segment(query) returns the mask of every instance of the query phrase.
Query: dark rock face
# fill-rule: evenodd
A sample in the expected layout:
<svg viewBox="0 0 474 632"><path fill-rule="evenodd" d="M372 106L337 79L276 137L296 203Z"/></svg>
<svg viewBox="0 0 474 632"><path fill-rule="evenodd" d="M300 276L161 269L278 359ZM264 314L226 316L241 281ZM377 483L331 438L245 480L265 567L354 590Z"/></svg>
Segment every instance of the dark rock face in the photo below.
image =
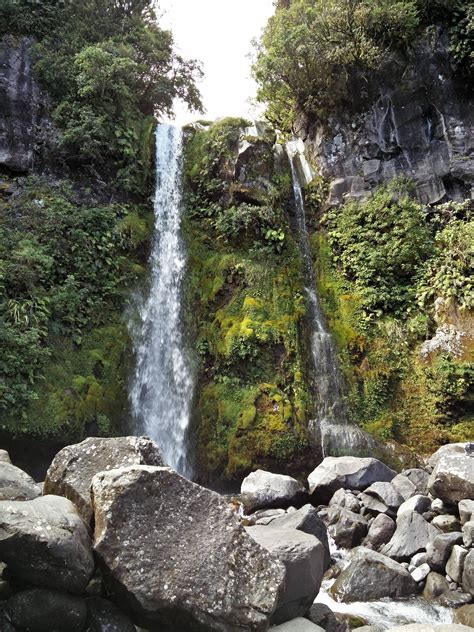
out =
<svg viewBox="0 0 474 632"><path fill-rule="evenodd" d="M333 505L330 509L328 516L329 527L328 531L333 538L337 546L345 548L352 548L359 545L367 533L368 525L366 518L347 509Z"/></svg>
<svg viewBox="0 0 474 632"><path fill-rule="evenodd" d="M390 517L385 514L381 513L374 520L370 526L367 536L364 541L364 545L371 549L378 550L380 547L389 542L395 531L396 527L395 522Z"/></svg>
<svg viewBox="0 0 474 632"><path fill-rule="evenodd" d="M291 505L301 506L307 499L307 493L303 485L293 478L285 475L275 474L262 470L258 470L248 475L243 481L241 487L241 500L247 512L254 511L258 509L278 507L279 508L287 507Z"/></svg>
<svg viewBox="0 0 474 632"><path fill-rule="evenodd" d="M0 41L0 106L1 110L0 123L0 165L14 172L25 172L33 168L37 159L43 154L44 150L54 133L51 124L46 115L48 104L47 98L41 91L33 75L32 60L30 50L33 41L27 37L17 40L5 35Z"/></svg>
<svg viewBox="0 0 474 632"><path fill-rule="evenodd" d="M373 600L380 599L385 597L396 598L406 597L417 592L417 584L405 568L387 557L364 547L358 547L353 553L350 564L341 574L333 585L331 591L337 600L345 602Z"/></svg>
<svg viewBox="0 0 474 632"><path fill-rule="evenodd" d="M100 472L134 464L160 466L164 465L158 446L151 439L144 437L122 437L118 438L88 438L80 443L66 447L57 454L48 470L44 486L44 494L53 494L66 497L78 507L85 521L89 523L93 512L90 494L90 487L93 476Z"/></svg>
<svg viewBox="0 0 474 632"><path fill-rule="evenodd" d="M454 78L448 52L449 44L446 34L439 31L419 41L408 58L396 57L381 71L372 88L375 96L371 106L364 113L332 122L329 133L313 128L307 123L302 124L308 134L306 142L309 155L331 182L330 204L338 204L349 198L362 198L376 186L389 181L397 176L408 174L415 182L417 195L422 203L435 203L447 199L462 199L469 197L474 180L474 162L472 158L474 114L471 98L467 96L465 88Z"/></svg>
<svg viewBox="0 0 474 632"><path fill-rule="evenodd" d="M338 489L364 490L375 482L389 482L395 477L396 472L375 458L365 458L344 456L342 457L326 457L320 465L309 475L308 480L310 492L316 501L323 504L327 504Z"/></svg>
<svg viewBox="0 0 474 632"><path fill-rule="evenodd" d="M88 632L136 632L136 628L130 619L119 610L115 605L108 601L99 597L92 597L86 600L87 610L88 613L87 618Z"/></svg>
<svg viewBox="0 0 474 632"><path fill-rule="evenodd" d="M87 613L85 602L76 597L50 590L42 589L33 589L18 593L9 599L7 603L7 614L17 629L23 629L34 632L81 632L85 629Z"/></svg>
<svg viewBox="0 0 474 632"><path fill-rule="evenodd" d="M27 474L13 465L5 461L0 461L0 500L3 501L9 500L14 501L22 501L31 500L40 496L40 492L34 480Z"/></svg>
<svg viewBox="0 0 474 632"><path fill-rule="evenodd" d="M84 591L94 571L94 562L91 542L88 530L74 505L65 498L53 496L45 496L30 501L0 502L0 559L6 563L9 569L16 577L36 585L80 594Z"/></svg>
<svg viewBox="0 0 474 632"><path fill-rule="evenodd" d="M95 476L92 483L95 517L95 547L109 591L121 608L129 612L135 622L144 627L172 632L176 630L234 632L266 630L272 613L277 604L285 573L283 565L262 548L245 532L231 506L219 495L186 480L168 468L132 466L101 473Z"/></svg>
<svg viewBox="0 0 474 632"><path fill-rule="evenodd" d="M282 593L272 620L275 623L281 623L306 614L314 601L320 589L323 573L323 560L324 556L322 544L314 536L291 528L277 529L267 526L248 527L247 531L254 540L285 565L285 589Z"/></svg>

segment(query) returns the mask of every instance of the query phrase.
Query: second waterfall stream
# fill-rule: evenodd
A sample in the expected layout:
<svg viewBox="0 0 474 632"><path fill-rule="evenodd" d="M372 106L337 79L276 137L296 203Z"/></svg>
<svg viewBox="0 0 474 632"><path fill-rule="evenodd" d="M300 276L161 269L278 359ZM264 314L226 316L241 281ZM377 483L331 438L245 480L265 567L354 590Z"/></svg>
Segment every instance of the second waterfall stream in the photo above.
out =
<svg viewBox="0 0 474 632"><path fill-rule="evenodd" d="M148 294L140 303L138 324L132 326L132 334L136 356L136 366L131 387L130 398L137 431L153 438L159 445L166 463L182 474L189 477L192 473L187 451L187 436L193 392L193 376L192 365L182 326L182 299L186 260L184 244L180 234L182 211L182 130L162 123L156 131L156 186L154 202L155 230L150 262L151 278Z"/></svg>

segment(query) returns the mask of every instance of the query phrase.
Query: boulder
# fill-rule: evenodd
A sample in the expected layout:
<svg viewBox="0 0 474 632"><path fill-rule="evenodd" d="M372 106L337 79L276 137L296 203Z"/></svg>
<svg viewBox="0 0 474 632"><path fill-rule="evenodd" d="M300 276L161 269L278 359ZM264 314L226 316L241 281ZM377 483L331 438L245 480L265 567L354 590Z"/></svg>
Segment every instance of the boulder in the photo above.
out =
<svg viewBox="0 0 474 632"><path fill-rule="evenodd" d="M368 532L368 523L365 517L362 516L337 505L333 505L330 509L328 517L329 525L328 531L334 540L337 546L344 548L352 548L359 545Z"/></svg>
<svg viewBox="0 0 474 632"><path fill-rule="evenodd" d="M428 556L426 552L421 552L416 554L415 554L410 561L410 565L416 568L422 565L427 563Z"/></svg>
<svg viewBox="0 0 474 632"><path fill-rule="evenodd" d="M422 514L426 512L430 509L431 505L431 501L429 497L420 494L416 494L401 504L397 512L397 516L398 516L405 512L416 512Z"/></svg>
<svg viewBox="0 0 474 632"><path fill-rule="evenodd" d="M86 628L87 608L85 602L77 597L46 589L32 589L18 593L9 599L6 607L7 613L11 621L16 628L33 632L82 632Z"/></svg>
<svg viewBox="0 0 474 632"><path fill-rule="evenodd" d="M467 550L462 547L458 545L454 545L450 556L448 561L446 565L446 572L449 577L458 584L462 583L462 578L463 572L464 562L467 555Z"/></svg>
<svg viewBox="0 0 474 632"><path fill-rule="evenodd" d="M334 494L329 502L329 506L337 505L345 508L356 513L360 512L360 503L356 497L352 492L342 489L338 489Z"/></svg>
<svg viewBox="0 0 474 632"><path fill-rule="evenodd" d="M353 553L349 565L342 572L331 588L331 592L338 601L348 602L377 600L388 597L394 599L410 596L417 592L417 585L407 570L398 563L381 554L364 547L358 547Z"/></svg>
<svg viewBox="0 0 474 632"><path fill-rule="evenodd" d="M450 456L462 456L466 454L465 448L466 444L462 442L458 443L447 444L442 446L429 458L428 463L428 467L432 470L437 466L439 462L443 457Z"/></svg>
<svg viewBox="0 0 474 632"><path fill-rule="evenodd" d="M429 523L419 514L415 512L410 513L405 512L398 517L396 523L396 530L389 543L384 546L381 551L383 554L399 561L408 560L416 553L425 549L428 542L436 537L440 532Z"/></svg>
<svg viewBox="0 0 474 632"><path fill-rule="evenodd" d="M326 457L323 461L308 477L309 489L314 499L319 503L327 504L338 489L346 489L362 491L375 482L390 482L395 476L396 472L375 458L367 458L343 456L341 457Z"/></svg>
<svg viewBox="0 0 474 632"><path fill-rule="evenodd" d="M417 493L417 489L415 485L408 477L403 474L398 474L392 479L391 483L398 493L406 500L407 500L413 496Z"/></svg>
<svg viewBox="0 0 474 632"><path fill-rule="evenodd" d="M426 599L433 599L444 593L449 591L449 583L445 577L436 572L432 572L427 576L425 586L423 592L423 597Z"/></svg>
<svg viewBox="0 0 474 632"><path fill-rule="evenodd" d="M338 632L338 624L335 615L327 605L320 603L314 603L306 616L311 622L319 626L325 630L325 632Z"/></svg>
<svg viewBox="0 0 474 632"><path fill-rule="evenodd" d="M243 523L245 526L249 526L257 524L268 524L272 522L275 518L279 516L286 515L286 511L283 509L270 509L266 510L260 510L255 512L250 515L243 518Z"/></svg>
<svg viewBox="0 0 474 632"><path fill-rule="evenodd" d="M467 522L474 520L474 500L465 499L460 501L458 505L458 509L460 517L461 525L463 525Z"/></svg>
<svg viewBox="0 0 474 632"><path fill-rule="evenodd" d="M472 547L474 544L474 520L466 522L462 528L463 538L463 544L467 547Z"/></svg>
<svg viewBox="0 0 474 632"><path fill-rule="evenodd" d="M373 521L369 528L367 536L363 544L369 548L377 550L382 546L390 541L396 529L396 524L390 517L384 514L379 514Z"/></svg>
<svg viewBox="0 0 474 632"><path fill-rule="evenodd" d="M382 513L394 515L394 512L390 512L388 507L381 501L379 499L364 493L361 493L357 496L361 503L362 507L361 513L364 515L369 515L376 516Z"/></svg>
<svg viewBox="0 0 474 632"><path fill-rule="evenodd" d="M445 533L454 532L459 532L461 529L461 525L459 521L455 516L447 514L443 514L434 517L431 524L436 527L441 531Z"/></svg>
<svg viewBox="0 0 474 632"><path fill-rule="evenodd" d="M426 545L427 557L427 561L432 569L439 572L443 572L452 550L453 546L462 542L462 533L458 532L456 533L440 533L431 541Z"/></svg>
<svg viewBox="0 0 474 632"><path fill-rule="evenodd" d="M444 503L440 498L434 498L431 504L431 510L434 514L439 515L454 513L454 509L453 505Z"/></svg>
<svg viewBox="0 0 474 632"><path fill-rule="evenodd" d="M472 598L471 594L464 593L457 590L450 590L437 597L434 601L435 604L446 608L452 609L456 609L470 603Z"/></svg>
<svg viewBox="0 0 474 632"><path fill-rule="evenodd" d="M323 571L330 567L331 559L328 538L327 529L324 523L318 515L316 510L313 506L308 504L296 511L276 518L270 523L270 526L281 529L287 529L292 528L312 535L320 541L324 548Z"/></svg>
<svg viewBox="0 0 474 632"><path fill-rule="evenodd" d="M419 583L424 580L425 580L428 575L431 571L430 566L426 563L424 563L417 567L411 573L411 575L415 582Z"/></svg>
<svg viewBox="0 0 474 632"><path fill-rule="evenodd" d="M248 475L243 481L241 487L241 500L247 513L262 508L270 508L274 507L283 508L288 507L291 505L299 506L307 500L308 496L306 491L302 484L295 479L289 476L271 473L263 470L258 470Z"/></svg>
<svg viewBox="0 0 474 632"><path fill-rule="evenodd" d="M462 579L462 587L465 592L470 594L474 597L474 549L471 549L468 553L464 560L464 565Z"/></svg>
<svg viewBox="0 0 474 632"><path fill-rule="evenodd" d="M461 624L465 625L474 629L474 604L468 604L470 605L465 605L461 607L456 611L455 616L455 622Z"/></svg>
<svg viewBox="0 0 474 632"><path fill-rule="evenodd" d="M144 465L163 466L163 461L157 444L147 437L131 437L103 438L91 437L78 444L67 446L57 454L48 470L44 484L44 494L53 494L66 497L75 504L86 522L90 523L93 512L90 495L90 487L93 476L100 472L132 465Z"/></svg>
<svg viewBox="0 0 474 632"><path fill-rule="evenodd" d="M258 544L266 549L285 565L285 589L279 600L277 608L272 618L273 623L280 623L306 614L314 601L320 589L323 573L324 550L320 541L312 535L289 528L283 529L277 529L271 526L256 526L247 528L247 532Z"/></svg>
<svg viewBox="0 0 474 632"><path fill-rule="evenodd" d="M391 515L395 515L399 507L403 504L404 500L403 496L388 482L375 482L366 489L364 493L377 499L384 503Z"/></svg>
<svg viewBox="0 0 474 632"><path fill-rule="evenodd" d="M410 468L402 472L402 475L409 479L409 480L415 487L416 493L426 495L428 491L428 486L429 474L425 470L418 468Z"/></svg>
<svg viewBox="0 0 474 632"><path fill-rule="evenodd" d="M136 632L136 628L130 619L115 606L114 604L107 600L99 597L91 597L86 600L87 610L87 632Z"/></svg>
<svg viewBox="0 0 474 632"><path fill-rule="evenodd" d="M259 632L267 629L269 620L278 602L285 575L285 567L252 539L241 525L233 506L219 495L187 480L168 468L135 465L97 474L91 482L95 516L95 548L108 589L123 610L130 613L136 624L166 632L196 628L222 632L239 632L243 629Z"/></svg>
<svg viewBox="0 0 474 632"><path fill-rule="evenodd" d="M8 565L9 570L18 578L35 585L79 594L84 591L94 572L94 560L89 532L76 507L67 499L54 496L45 496L29 501L0 501L0 559Z"/></svg>
<svg viewBox="0 0 474 632"><path fill-rule="evenodd" d="M434 497L439 498L447 503L455 503L465 499L470 499L474 498L474 459L463 450L462 452L447 450L437 460L429 479L428 486L429 491Z"/></svg>
<svg viewBox="0 0 474 632"><path fill-rule="evenodd" d="M307 619L303 618L297 618L279 625L273 626L270 628L270 632L272 631L277 632L325 632L324 629L313 623Z"/></svg>
<svg viewBox="0 0 474 632"><path fill-rule="evenodd" d="M18 501L31 500L41 495L34 480L27 474L20 469L5 461L0 461L0 501Z"/></svg>
<svg viewBox="0 0 474 632"><path fill-rule="evenodd" d="M0 449L0 462L11 464L11 462L9 454L6 450Z"/></svg>

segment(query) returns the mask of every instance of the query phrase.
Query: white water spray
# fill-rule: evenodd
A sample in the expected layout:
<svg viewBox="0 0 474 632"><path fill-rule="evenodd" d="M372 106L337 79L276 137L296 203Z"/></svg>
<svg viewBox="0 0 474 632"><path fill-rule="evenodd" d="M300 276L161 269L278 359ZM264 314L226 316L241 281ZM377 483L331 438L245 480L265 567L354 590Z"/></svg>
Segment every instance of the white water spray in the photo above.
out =
<svg viewBox="0 0 474 632"><path fill-rule="evenodd" d="M185 476L191 475L186 442L193 391L193 378L190 358L186 348L182 326L182 291L186 262L184 246L180 233L182 206L182 131L169 125L162 124L158 127L156 135L156 187L154 203L155 221L155 234L150 261L151 271L151 283L148 297L140 307L140 321L137 327L131 326L137 360L130 396L137 432L148 435L158 443L166 463Z"/></svg>

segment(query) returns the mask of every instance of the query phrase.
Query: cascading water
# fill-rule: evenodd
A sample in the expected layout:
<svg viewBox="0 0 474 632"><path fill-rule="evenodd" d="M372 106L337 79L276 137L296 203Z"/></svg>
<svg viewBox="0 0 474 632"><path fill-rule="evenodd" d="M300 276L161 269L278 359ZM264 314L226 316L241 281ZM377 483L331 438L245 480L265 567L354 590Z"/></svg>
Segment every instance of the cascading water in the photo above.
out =
<svg viewBox="0 0 474 632"><path fill-rule="evenodd" d="M346 406L344 400L342 379L338 367L337 355L332 337L328 330L317 292L317 287L306 222L304 199L296 164L297 159L303 176L308 182L311 178L311 170L297 141L291 141L286 145L291 168L296 215L298 238L304 266L305 288L307 299L309 320L311 327L311 351L316 391L316 411L317 417L310 425L310 431L316 441L320 443L323 455L357 454L361 456L371 452L373 442L368 435L349 422Z"/></svg>
<svg viewBox="0 0 474 632"><path fill-rule="evenodd" d="M151 256L151 282L148 296L142 303L139 310L140 320L138 326L131 326L137 360L130 396L137 431L146 434L156 440L166 463L185 476L191 476L191 468L187 457L186 440L193 390L192 366L185 342L182 325L182 290L186 261L184 246L180 233L182 206L182 130L162 123L156 132L156 188L154 201L155 233Z"/></svg>

